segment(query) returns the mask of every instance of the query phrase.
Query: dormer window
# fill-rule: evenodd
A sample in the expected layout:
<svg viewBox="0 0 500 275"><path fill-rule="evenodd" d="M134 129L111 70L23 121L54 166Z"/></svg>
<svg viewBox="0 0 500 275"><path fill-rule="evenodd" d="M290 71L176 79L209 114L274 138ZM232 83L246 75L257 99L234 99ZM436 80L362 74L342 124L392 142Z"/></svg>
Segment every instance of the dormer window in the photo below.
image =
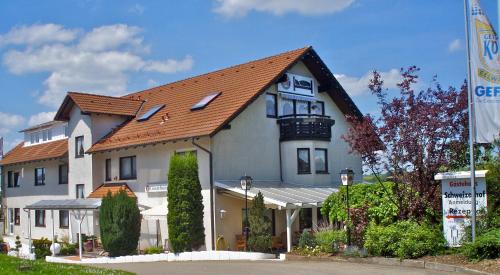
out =
<svg viewBox="0 0 500 275"><path fill-rule="evenodd" d="M221 93L222 92L215 92L206 96L200 101L194 105L193 105L191 109L192 111L199 110L204 108L211 102L217 98Z"/></svg>

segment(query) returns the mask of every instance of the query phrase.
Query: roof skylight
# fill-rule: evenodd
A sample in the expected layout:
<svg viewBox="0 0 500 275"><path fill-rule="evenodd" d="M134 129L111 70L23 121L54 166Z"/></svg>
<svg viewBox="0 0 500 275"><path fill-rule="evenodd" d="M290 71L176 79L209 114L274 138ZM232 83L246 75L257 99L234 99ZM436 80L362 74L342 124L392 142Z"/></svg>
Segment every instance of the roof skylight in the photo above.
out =
<svg viewBox="0 0 500 275"><path fill-rule="evenodd" d="M165 107L164 103L163 105L158 105L154 106L145 113L139 118L137 120L138 122L147 120L156 113L160 110Z"/></svg>
<svg viewBox="0 0 500 275"><path fill-rule="evenodd" d="M206 96L200 101L194 105L193 105L191 109L192 111L202 109L204 108L217 97L222 93L220 92L215 92Z"/></svg>

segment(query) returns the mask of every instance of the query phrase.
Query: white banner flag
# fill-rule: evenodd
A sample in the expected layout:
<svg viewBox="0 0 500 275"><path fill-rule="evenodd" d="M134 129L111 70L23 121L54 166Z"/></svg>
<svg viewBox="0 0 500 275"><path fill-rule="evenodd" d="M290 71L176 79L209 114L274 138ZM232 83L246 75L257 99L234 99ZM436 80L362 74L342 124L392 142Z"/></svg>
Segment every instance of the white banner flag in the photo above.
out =
<svg viewBox="0 0 500 275"><path fill-rule="evenodd" d="M500 59L499 46L496 33L486 15L481 8L478 0L469 0L469 41L470 61L471 71L470 80L473 102L475 110L475 121L476 129L475 142L480 143L490 143L499 136L500 128Z"/></svg>

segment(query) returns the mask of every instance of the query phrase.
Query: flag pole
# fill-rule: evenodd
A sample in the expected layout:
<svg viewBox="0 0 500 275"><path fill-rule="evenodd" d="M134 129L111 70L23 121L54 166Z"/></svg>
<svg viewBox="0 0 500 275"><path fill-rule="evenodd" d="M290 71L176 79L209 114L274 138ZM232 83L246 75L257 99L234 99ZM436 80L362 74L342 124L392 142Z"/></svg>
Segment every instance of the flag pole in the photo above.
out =
<svg viewBox="0 0 500 275"><path fill-rule="evenodd" d="M472 74L471 69L469 37L470 31L468 6L467 3L468 0L464 0L465 29L466 38L467 60L467 73L468 101L469 123L469 141L470 171L471 193L471 214L472 242L476 241L475 240L476 232L476 200L475 177L475 166L474 149L475 127L475 119L472 90L472 80L471 82Z"/></svg>

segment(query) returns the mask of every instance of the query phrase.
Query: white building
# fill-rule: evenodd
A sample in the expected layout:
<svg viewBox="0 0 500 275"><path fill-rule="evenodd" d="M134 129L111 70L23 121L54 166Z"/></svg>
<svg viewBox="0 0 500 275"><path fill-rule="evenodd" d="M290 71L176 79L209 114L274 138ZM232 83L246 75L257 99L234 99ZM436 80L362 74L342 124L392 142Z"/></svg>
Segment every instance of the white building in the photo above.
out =
<svg viewBox="0 0 500 275"><path fill-rule="evenodd" d="M25 141L9 152L0 163L3 167L4 208L7 212L6 233L27 238L30 226L26 207L42 200L60 200L100 198L110 189L113 193L124 187L131 196L137 197L140 208L145 211L142 226L141 247L156 244L156 218L160 223L162 244L168 237L165 206L169 160L173 154L194 151L198 157L199 174L204 202L204 223L207 249L214 249L217 236L223 235L232 250L238 249L235 236L241 234L245 202L239 179L246 174L255 180L249 193L250 198L259 191L263 192L273 224L272 233L282 239L285 244L292 239L293 233L317 224L318 209L323 201L339 185L339 170L348 167L354 169L357 181L362 181L361 157L349 153L349 146L341 137L350 128L345 115L361 116L360 112L330 71L311 47L307 47L179 81L120 97L113 97L69 92L52 122L24 130ZM33 238L50 237L52 233L52 211L57 237L76 240L76 223L67 210L53 211L47 210L30 211ZM98 211L91 211L83 223L82 233L99 236ZM148 219L148 213L164 213L160 216ZM298 209L304 210L298 219Z"/></svg>

